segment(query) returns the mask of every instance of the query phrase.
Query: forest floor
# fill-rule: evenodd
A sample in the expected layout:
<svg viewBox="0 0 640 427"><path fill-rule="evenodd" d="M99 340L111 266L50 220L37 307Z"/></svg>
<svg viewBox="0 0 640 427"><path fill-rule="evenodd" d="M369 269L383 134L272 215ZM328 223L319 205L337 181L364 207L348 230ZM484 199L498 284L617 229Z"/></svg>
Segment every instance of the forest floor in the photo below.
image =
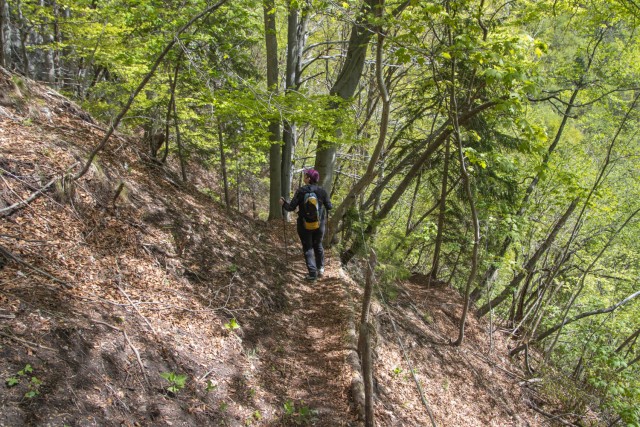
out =
<svg viewBox="0 0 640 427"><path fill-rule="evenodd" d="M161 167L148 159L139 138L116 134L83 179L74 186L53 186L32 202L7 216L2 212L73 167L75 173L104 134L105 128L59 94L35 83L0 73L0 243L0 426L291 426L361 426L351 394L353 367L347 362L355 349L350 338L361 298L361 284L339 266L338 258L329 253L326 276L314 284L303 281L303 263L293 223L261 221L225 208L208 196L206 171L190 170L190 184L181 183L175 167ZM527 380L519 367L506 357L509 340L496 327L469 317L465 342L458 348L448 344L455 339L462 301L458 293L447 287L427 287L424 277L417 275L386 290L372 308L377 331L375 379L377 425L385 426L429 426L431 412L437 426L542 426L567 424L571 418L558 413L556 400L540 393L541 382Z"/></svg>

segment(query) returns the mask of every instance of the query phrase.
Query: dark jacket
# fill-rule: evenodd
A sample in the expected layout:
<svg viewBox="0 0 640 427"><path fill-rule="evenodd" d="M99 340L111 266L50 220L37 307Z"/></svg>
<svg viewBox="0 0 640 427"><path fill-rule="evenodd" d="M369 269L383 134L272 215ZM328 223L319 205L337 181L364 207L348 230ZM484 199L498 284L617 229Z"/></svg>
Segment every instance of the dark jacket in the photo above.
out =
<svg viewBox="0 0 640 427"><path fill-rule="evenodd" d="M309 184L298 188L291 202L284 202L283 207L288 211L293 211L303 203L305 194L311 192L315 192L320 202L321 221L324 221L326 217L326 211L332 209L332 205L326 192L323 188L313 184ZM302 218L302 213L300 208L298 211L298 217Z"/></svg>

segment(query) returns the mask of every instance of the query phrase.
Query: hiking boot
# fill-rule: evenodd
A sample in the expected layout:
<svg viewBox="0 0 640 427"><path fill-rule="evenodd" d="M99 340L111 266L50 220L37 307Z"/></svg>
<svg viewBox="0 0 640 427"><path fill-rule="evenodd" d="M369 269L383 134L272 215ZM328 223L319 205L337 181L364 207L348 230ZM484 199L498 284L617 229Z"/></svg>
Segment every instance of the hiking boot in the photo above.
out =
<svg viewBox="0 0 640 427"><path fill-rule="evenodd" d="M316 281L317 279L318 278L314 275L310 274L307 275L303 278L308 281Z"/></svg>
<svg viewBox="0 0 640 427"><path fill-rule="evenodd" d="M318 277L323 277L324 273L324 267L321 267L318 271L317 273Z"/></svg>

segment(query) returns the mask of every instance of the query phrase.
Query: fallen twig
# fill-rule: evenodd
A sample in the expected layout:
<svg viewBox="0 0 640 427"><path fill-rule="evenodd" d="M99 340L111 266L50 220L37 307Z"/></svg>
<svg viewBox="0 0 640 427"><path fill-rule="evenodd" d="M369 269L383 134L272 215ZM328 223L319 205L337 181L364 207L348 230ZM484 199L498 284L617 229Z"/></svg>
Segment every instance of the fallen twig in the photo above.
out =
<svg viewBox="0 0 640 427"><path fill-rule="evenodd" d="M51 180L46 184L42 187L30 195L27 199L23 200L5 208L0 209L0 216L8 216L12 214L16 211L26 206L40 196L60 178L56 177ZM75 167L80 162L76 162L70 167L65 171L65 174Z"/></svg>
<svg viewBox="0 0 640 427"><path fill-rule="evenodd" d="M137 306L131 299L125 291L117 284L117 289L122 293L131 306L136 312L144 321L155 336L156 332L148 320L139 310ZM120 283L122 275L117 260L116 261L116 267L118 274L118 283Z"/></svg>
<svg viewBox="0 0 640 427"><path fill-rule="evenodd" d="M547 417L551 420L554 420L564 425L572 427L579 427L578 425L562 419L560 415L554 415L543 410L531 402L527 400L526 402L529 407L535 411Z"/></svg>
<svg viewBox="0 0 640 427"><path fill-rule="evenodd" d="M2 246L0 244L0 255L9 260L12 260L50 279L55 282L60 284L68 288L71 288L71 286L65 282L48 273L33 266L19 257L13 254Z"/></svg>
<svg viewBox="0 0 640 427"><path fill-rule="evenodd" d="M147 384L147 385L151 385L146 375L144 367L139 353L137 349L133 344L129 338L125 330L101 321L93 320L93 323L101 324L110 328L117 331L122 332L126 341L129 345L135 355L143 376Z"/></svg>
<svg viewBox="0 0 640 427"><path fill-rule="evenodd" d="M34 349L33 346L44 349L48 350L55 351L54 349L40 344L31 342L17 337L13 335L2 332L0 332L0 335L25 345L32 350L35 351L35 347Z"/></svg>

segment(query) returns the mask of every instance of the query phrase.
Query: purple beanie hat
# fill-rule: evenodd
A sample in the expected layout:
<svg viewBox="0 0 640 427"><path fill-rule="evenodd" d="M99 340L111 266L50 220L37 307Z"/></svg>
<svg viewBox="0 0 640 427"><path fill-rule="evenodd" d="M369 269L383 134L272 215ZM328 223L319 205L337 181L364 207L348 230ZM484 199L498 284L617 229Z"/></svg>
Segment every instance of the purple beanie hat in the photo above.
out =
<svg viewBox="0 0 640 427"><path fill-rule="evenodd" d="M319 177L319 172L312 168L305 170L305 175L306 175L310 178L310 182L313 184L317 183L319 181L320 175Z"/></svg>

